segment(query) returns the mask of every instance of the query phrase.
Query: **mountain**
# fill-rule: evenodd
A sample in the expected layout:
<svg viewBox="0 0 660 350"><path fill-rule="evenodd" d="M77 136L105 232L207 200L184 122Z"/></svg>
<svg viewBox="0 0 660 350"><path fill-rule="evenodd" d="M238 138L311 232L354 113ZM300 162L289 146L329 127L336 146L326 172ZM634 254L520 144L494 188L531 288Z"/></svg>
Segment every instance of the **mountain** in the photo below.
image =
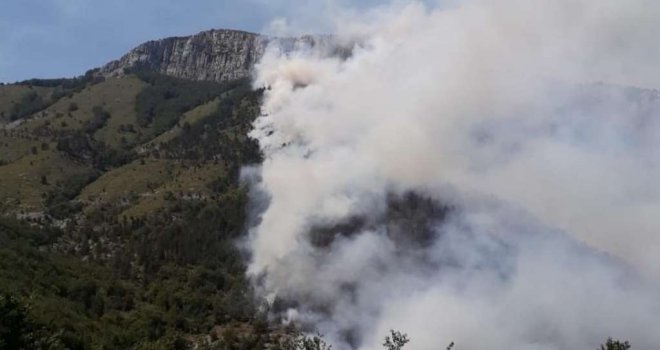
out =
<svg viewBox="0 0 660 350"><path fill-rule="evenodd" d="M320 46L332 47L329 36L305 36L294 38L277 38L241 31L220 29L205 31L191 36L167 38L143 43L119 59L111 62L101 67L100 72L105 76L118 76L137 69L143 69L179 78L195 80L211 80L221 82L250 77L251 68L263 55L267 47L272 44L276 45L284 51L288 51L305 46L315 47Z"/></svg>
<svg viewBox="0 0 660 350"><path fill-rule="evenodd" d="M259 162L261 156L255 142L246 136L259 112L263 90L254 90L249 80L251 69L270 43L285 51L301 45L330 45L328 37L274 38L231 30L212 30L188 37L169 38L144 43L114 62L72 79L33 79L0 87L0 267L0 342L10 338L27 348L39 348L36 344L50 343L52 349L151 349L184 348L191 344L201 349L217 346L219 340L232 348L261 349L281 331L268 324L245 276L244 257L234 243L245 234L247 190L239 178L242 166ZM25 323L3 324L6 315L24 315Z"/></svg>
<svg viewBox="0 0 660 350"><path fill-rule="evenodd" d="M256 143L247 135L259 114L264 89L254 89L249 79L254 65L271 45L285 52L312 46L330 55L350 56L350 49L335 44L330 36L279 38L232 30L210 30L191 36L160 39L140 45L120 58L74 79L36 79L0 86L0 349L293 349L295 343L306 348L323 349L319 342L303 342L294 327L283 327L274 315L289 313L296 300L276 299L268 306L258 298L246 276L245 253L236 245L246 237L248 190L240 178L243 167L260 163L262 156ZM431 221L441 219L452 209L411 193L399 198L389 198L383 218L394 242L408 250L404 237L412 237L412 244L428 245ZM317 248L328 248L335 238L353 233L372 224L372 219L356 217L335 226L310 228L310 241ZM657 100L657 92L629 91L641 100ZM328 305L324 302L317 311L327 313Z"/></svg>

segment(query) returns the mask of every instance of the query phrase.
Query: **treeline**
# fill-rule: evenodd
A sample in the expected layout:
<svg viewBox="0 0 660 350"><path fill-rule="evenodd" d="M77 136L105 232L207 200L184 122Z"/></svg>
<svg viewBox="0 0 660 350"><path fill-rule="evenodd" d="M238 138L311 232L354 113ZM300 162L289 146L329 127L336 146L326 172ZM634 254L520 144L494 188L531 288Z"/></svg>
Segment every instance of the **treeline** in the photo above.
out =
<svg viewBox="0 0 660 350"><path fill-rule="evenodd" d="M183 349L183 334L215 334L214 328L240 323L252 328L265 322L264 316L259 313L259 305L246 279L243 259L233 241L243 233L246 193L238 185L224 188L216 200L192 201L175 198L169 207L143 217L120 219L115 215L104 215L105 211L89 214L75 233L29 225L14 220L0 219L0 292L29 301L32 323L39 326L25 328L31 340L33 330L43 328L67 349L121 349L146 347L150 344L177 344ZM234 342L243 348L260 349L264 335L251 334L247 337L238 337ZM67 252L50 252L48 248L61 243L64 238L79 242ZM249 343L255 347L242 347Z"/></svg>
<svg viewBox="0 0 660 350"><path fill-rule="evenodd" d="M137 77L149 84L137 97L135 108L138 116L138 122L141 127L153 126L155 134L159 134L173 127L177 122L182 114L221 95L227 91L231 90L238 86L245 85L247 81L234 81L226 83L220 83L212 81L193 81L176 78L156 73L144 71L139 71L135 73Z"/></svg>
<svg viewBox="0 0 660 350"><path fill-rule="evenodd" d="M159 153L168 158L209 161L222 159L227 164L234 164L239 165L249 163L257 163L261 161L261 155L257 142L245 136L251 128L251 123L258 114L263 90L252 90L247 82L239 82L242 83L223 95L216 110L193 124L183 123L181 135L171 140L158 146Z"/></svg>
<svg viewBox="0 0 660 350"><path fill-rule="evenodd" d="M51 101L45 101L38 93L34 91L30 91L25 95L21 97L21 99L13 104L9 112L9 120L13 121L31 115L48 107L51 103Z"/></svg>
<svg viewBox="0 0 660 350"><path fill-rule="evenodd" d="M73 78L45 79L31 79L15 83L15 85L22 85L30 87L43 87L54 88L48 98L43 98L37 91L30 91L18 101L14 103L9 113L9 119L12 121L24 118L45 109L65 96L71 97L73 94L81 91L87 86L96 84L104 81L105 79L97 74L98 70L90 70L81 76Z"/></svg>
<svg viewBox="0 0 660 350"><path fill-rule="evenodd" d="M22 85L44 87L57 87L74 92L79 92L89 83L95 84L104 81L103 77L98 75L98 69L87 70L84 75L72 78L39 79L29 79L15 83L18 85Z"/></svg>
<svg viewBox="0 0 660 350"><path fill-rule="evenodd" d="M74 200L84 187L98 178L101 174L99 170L92 169L87 172L76 174L56 183L54 189L48 192L44 200L45 211L47 215L53 218L61 220L73 217L74 215L82 210L82 203Z"/></svg>

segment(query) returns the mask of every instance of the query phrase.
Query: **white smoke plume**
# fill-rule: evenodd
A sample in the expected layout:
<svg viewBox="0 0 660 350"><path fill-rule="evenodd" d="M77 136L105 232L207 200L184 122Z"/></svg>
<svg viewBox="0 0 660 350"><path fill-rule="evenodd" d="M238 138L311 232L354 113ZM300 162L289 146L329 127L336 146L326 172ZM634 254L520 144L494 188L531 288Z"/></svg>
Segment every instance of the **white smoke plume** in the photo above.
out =
<svg viewBox="0 0 660 350"><path fill-rule="evenodd" d="M453 340L459 349L593 349L608 336L628 338L637 350L660 347L660 286L655 282L660 276L660 96L660 48L656 37L660 30L660 3L649 0L469 0L431 8L419 3L398 3L337 21L336 39L343 43L356 42L348 59L305 51L283 54L273 47L258 66L255 87L267 87L262 112L252 131L266 157L256 189L269 200L250 236L251 270L266 295L289 302L287 318L317 327L339 349L378 349L388 328L402 329L411 336L410 349L441 349ZM332 239L321 244L314 241L319 229Z"/></svg>

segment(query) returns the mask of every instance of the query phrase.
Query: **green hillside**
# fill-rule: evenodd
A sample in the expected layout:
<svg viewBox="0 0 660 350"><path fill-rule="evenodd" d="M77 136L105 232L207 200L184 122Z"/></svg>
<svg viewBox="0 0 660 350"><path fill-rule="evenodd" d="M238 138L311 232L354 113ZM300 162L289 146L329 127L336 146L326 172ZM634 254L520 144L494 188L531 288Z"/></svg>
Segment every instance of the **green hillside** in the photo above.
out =
<svg viewBox="0 0 660 350"><path fill-rule="evenodd" d="M259 349L275 335L267 326L245 278L243 259L234 242L243 235L247 194L237 178L242 165L261 161L257 145L245 135L258 114L261 91L253 91L247 81L224 83L188 81L145 72L106 79L89 74L75 79L35 80L0 87L0 241L0 312L22 312L27 323L10 333L23 348L66 349L183 349L194 345L209 349L221 343L233 349ZM0 333L9 328L0 325Z"/></svg>
<svg viewBox="0 0 660 350"><path fill-rule="evenodd" d="M35 87L28 85L4 85L0 87L0 123L9 122L18 118L21 113L30 113L32 109L35 112L45 106L44 101L48 99L54 89L47 87Z"/></svg>

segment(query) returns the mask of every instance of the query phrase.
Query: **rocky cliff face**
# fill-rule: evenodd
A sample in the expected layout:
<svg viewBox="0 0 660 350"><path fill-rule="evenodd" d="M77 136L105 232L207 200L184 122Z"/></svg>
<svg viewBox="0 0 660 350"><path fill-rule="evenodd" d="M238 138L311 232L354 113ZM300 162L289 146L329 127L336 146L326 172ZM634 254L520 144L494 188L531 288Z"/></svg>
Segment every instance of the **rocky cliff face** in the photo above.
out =
<svg viewBox="0 0 660 350"><path fill-rule="evenodd" d="M296 38L275 38L248 32L231 30L212 30L185 37L175 37L152 41L141 44L119 59L111 62L102 67L100 71L102 75L111 76L122 75L129 69L145 69L176 77L197 80L205 80L226 81L250 76L251 70L254 65L263 55L269 44L276 43L285 51L289 51L301 46L330 46L330 38L322 36L307 36Z"/></svg>

